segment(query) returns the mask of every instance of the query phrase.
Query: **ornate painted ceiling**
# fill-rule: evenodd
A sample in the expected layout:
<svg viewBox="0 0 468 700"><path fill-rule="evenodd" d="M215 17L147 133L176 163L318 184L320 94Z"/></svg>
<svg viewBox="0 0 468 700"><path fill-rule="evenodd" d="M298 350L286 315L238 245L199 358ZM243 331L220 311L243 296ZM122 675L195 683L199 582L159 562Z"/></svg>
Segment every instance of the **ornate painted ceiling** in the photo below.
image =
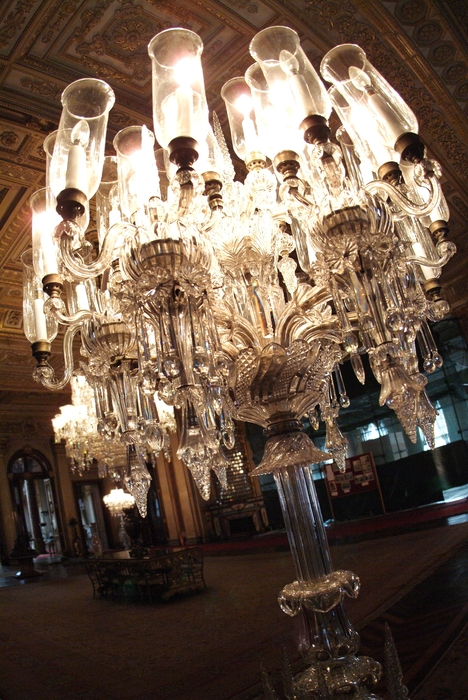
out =
<svg viewBox="0 0 468 700"><path fill-rule="evenodd" d="M249 41L260 28L283 23L298 31L306 51L316 66L325 52L338 43L351 42L361 45L371 60L416 112L430 155L441 162L444 172L444 188L451 211L451 238L458 246L458 255L447 265L442 278L446 297L457 317L468 323L468 249L465 232L468 219L468 4L463 0L201 0L5 0L0 3L0 434L22 431L24 435L51 433L50 419L58 405L68 402L68 392L51 393L34 383L30 375L34 365L28 342L22 332L21 255L31 244L29 196L44 184L45 155L41 144L48 133L58 127L61 92L69 82L85 76L99 77L110 83L116 94L116 106L110 113L109 144L117 131L127 125L145 123L151 128L151 78L147 44L154 34L167 27L184 26L198 33L205 44L203 60L209 107L217 112L222 122L226 119L219 92L226 79L243 73L252 61L248 52Z"/></svg>

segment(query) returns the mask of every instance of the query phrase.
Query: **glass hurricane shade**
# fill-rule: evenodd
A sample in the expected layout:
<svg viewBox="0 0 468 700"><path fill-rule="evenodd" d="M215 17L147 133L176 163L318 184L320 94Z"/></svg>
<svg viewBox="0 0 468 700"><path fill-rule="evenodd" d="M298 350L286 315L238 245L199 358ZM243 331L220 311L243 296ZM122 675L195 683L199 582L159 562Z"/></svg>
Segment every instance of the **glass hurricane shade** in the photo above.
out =
<svg viewBox="0 0 468 700"><path fill-rule="evenodd" d="M50 186L56 197L65 189L75 189L81 191L89 199L94 195L99 185L102 171L108 115L115 102L113 90L103 81L91 78L84 78L69 85L62 94L62 113L55 141L50 169Z"/></svg>
<svg viewBox="0 0 468 700"><path fill-rule="evenodd" d="M36 274L33 265L33 250L29 249L23 253L21 258L23 271L23 317L24 333L31 344L39 341L43 341L51 343L56 337L58 330L58 323L55 317L44 314L44 302L48 297L43 291L42 281Z"/></svg>
<svg viewBox="0 0 468 700"><path fill-rule="evenodd" d="M154 153L154 134L144 126L129 126L117 133L113 143L117 156L118 194L122 213L126 220L135 222L138 212L148 210L150 200L154 197L160 197L159 182L159 176Z"/></svg>
<svg viewBox="0 0 468 700"><path fill-rule="evenodd" d="M252 40L250 46L250 54L261 67L269 87L278 97L278 103L283 99L293 103L295 107L295 128L299 127L304 118L311 115L318 115L328 120L331 112L331 105L325 87L302 47L298 35L293 29L282 26L273 26L258 32Z"/></svg>
<svg viewBox="0 0 468 700"><path fill-rule="evenodd" d="M33 258L34 272L41 281L46 275L58 273L58 251L57 249L58 241L54 234L55 227L61 222L61 217L56 211L56 203L55 198L50 188L46 187L39 190L34 193L29 200L29 204L32 214L32 236Z"/></svg>
<svg viewBox="0 0 468 700"><path fill-rule="evenodd" d="M260 141L260 150L273 160L278 153L285 151L302 152L304 145L299 126L302 120L297 111L296 105L291 96L289 85L284 81L275 83L270 86L260 64L254 63L247 70L245 74L245 80L249 87L251 92L255 114L255 122Z"/></svg>
<svg viewBox="0 0 468 700"><path fill-rule="evenodd" d="M251 90L244 77L236 77L225 83L221 91L221 96L224 100L228 117L233 146L234 150L238 156L247 162L261 154L261 142L258 131L254 109L254 105Z"/></svg>
<svg viewBox="0 0 468 700"><path fill-rule="evenodd" d="M324 79L334 84L349 105L358 108L361 115L365 112L369 115L366 124L375 121L378 129L378 133L382 143L386 148L393 149L399 137L407 132L418 134L418 123L415 115L400 95L373 66L368 60L365 53L359 46L352 44L343 44L332 49L323 58L321 64L321 72ZM360 132L365 132L365 128L360 128Z"/></svg>
<svg viewBox="0 0 468 700"><path fill-rule="evenodd" d="M151 40L148 50L152 63L154 128L157 140L163 148L167 148L170 142L179 137L188 137L202 143L206 134L208 115L201 59L203 44L199 36L190 30L178 28L171 28L160 33Z"/></svg>

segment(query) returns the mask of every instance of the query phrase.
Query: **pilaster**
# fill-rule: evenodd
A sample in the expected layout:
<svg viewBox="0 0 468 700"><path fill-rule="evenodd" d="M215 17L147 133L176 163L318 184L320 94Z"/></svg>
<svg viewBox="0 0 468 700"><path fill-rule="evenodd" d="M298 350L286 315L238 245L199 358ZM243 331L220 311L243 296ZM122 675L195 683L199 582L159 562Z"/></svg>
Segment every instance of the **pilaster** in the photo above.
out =
<svg viewBox="0 0 468 700"><path fill-rule="evenodd" d="M16 532L14 510L11 498L11 494L7 471L7 457L10 444L10 439L7 437L0 437L0 519L5 551L4 553L6 557L13 547L16 537Z"/></svg>

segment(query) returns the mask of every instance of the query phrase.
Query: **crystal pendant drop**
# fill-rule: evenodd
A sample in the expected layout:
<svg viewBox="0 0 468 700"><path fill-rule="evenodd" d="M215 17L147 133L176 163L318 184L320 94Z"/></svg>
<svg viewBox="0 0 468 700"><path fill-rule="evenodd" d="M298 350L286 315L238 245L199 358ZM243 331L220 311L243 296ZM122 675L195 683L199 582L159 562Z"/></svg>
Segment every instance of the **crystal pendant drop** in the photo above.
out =
<svg viewBox="0 0 468 700"><path fill-rule="evenodd" d="M428 445L431 450L435 447L435 428L434 424L438 414L436 410L430 401L425 390L423 388L418 397L417 416L417 424L422 431L426 439Z"/></svg>
<svg viewBox="0 0 468 700"><path fill-rule="evenodd" d="M147 497L151 482L151 478L146 466L143 456L138 450L135 445L128 445L127 450L128 468L128 472L124 479L124 484L129 493L133 496L141 516L146 518L147 512Z"/></svg>
<svg viewBox="0 0 468 700"><path fill-rule="evenodd" d="M356 354L352 354L350 360L351 358L351 364L355 375L359 382L363 385L365 384L365 371L363 365L362 360L360 356Z"/></svg>

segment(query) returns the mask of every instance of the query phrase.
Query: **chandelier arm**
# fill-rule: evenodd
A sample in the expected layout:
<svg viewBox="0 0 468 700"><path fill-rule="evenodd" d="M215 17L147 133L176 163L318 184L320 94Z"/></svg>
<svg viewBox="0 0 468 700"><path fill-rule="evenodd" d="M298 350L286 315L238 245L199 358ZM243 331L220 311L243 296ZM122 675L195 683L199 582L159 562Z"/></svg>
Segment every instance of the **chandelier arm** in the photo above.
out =
<svg viewBox="0 0 468 700"><path fill-rule="evenodd" d="M456 245L450 242L450 245L445 248L445 252L439 259L435 260L430 260L430 259L417 256L406 257L407 262L415 263L425 267L443 267L453 256L456 252Z"/></svg>
<svg viewBox="0 0 468 700"><path fill-rule="evenodd" d="M315 205L313 202L309 200L298 191L300 190L296 187L290 187L288 191L289 195L290 195L300 203L307 207L311 207Z"/></svg>
<svg viewBox="0 0 468 700"><path fill-rule="evenodd" d="M64 388L68 383L72 377L74 368L73 349L73 343L75 334L81 329L81 323L77 322L76 323L68 327L65 333L63 343L63 352L65 363L64 373L62 378L57 381L50 379L46 376L42 375L34 377L46 388L53 391L58 391Z"/></svg>
<svg viewBox="0 0 468 700"><path fill-rule="evenodd" d="M120 236L129 237L131 233L136 233L136 227L129 223L116 224L109 229L104 239L98 258L88 265L81 263L73 248L73 238L66 234L62 235L60 242L60 251L65 268L77 279L83 281L103 273L105 269L109 267L112 261L115 250L115 244Z"/></svg>
<svg viewBox="0 0 468 700"><path fill-rule="evenodd" d="M98 316L96 313L89 310L80 310L73 314L69 315L63 313L62 309L63 307L51 302L56 301L52 299L48 299L44 305L44 313L50 312L60 324L69 326L76 324L81 324L81 322L90 319L98 320Z"/></svg>
<svg viewBox="0 0 468 700"><path fill-rule="evenodd" d="M412 216L421 217L429 215L439 203L441 192L440 186L436 177L431 175L426 179L430 186L430 198L427 203L419 205L410 200L399 190L390 183L382 180L374 180L365 185L363 190L372 195L383 195L388 198L404 212L404 216L408 215ZM395 218L398 218L398 214L394 212Z"/></svg>
<svg viewBox="0 0 468 700"><path fill-rule="evenodd" d="M189 213L190 207L193 201L194 195L194 185L191 179L186 182L180 183L180 189L178 207L176 212L174 216L174 221L180 221L184 219Z"/></svg>
<svg viewBox="0 0 468 700"><path fill-rule="evenodd" d="M201 228L202 231L206 233L212 231L215 226L220 222L222 215L222 207L217 207L211 210L211 214L209 220Z"/></svg>

